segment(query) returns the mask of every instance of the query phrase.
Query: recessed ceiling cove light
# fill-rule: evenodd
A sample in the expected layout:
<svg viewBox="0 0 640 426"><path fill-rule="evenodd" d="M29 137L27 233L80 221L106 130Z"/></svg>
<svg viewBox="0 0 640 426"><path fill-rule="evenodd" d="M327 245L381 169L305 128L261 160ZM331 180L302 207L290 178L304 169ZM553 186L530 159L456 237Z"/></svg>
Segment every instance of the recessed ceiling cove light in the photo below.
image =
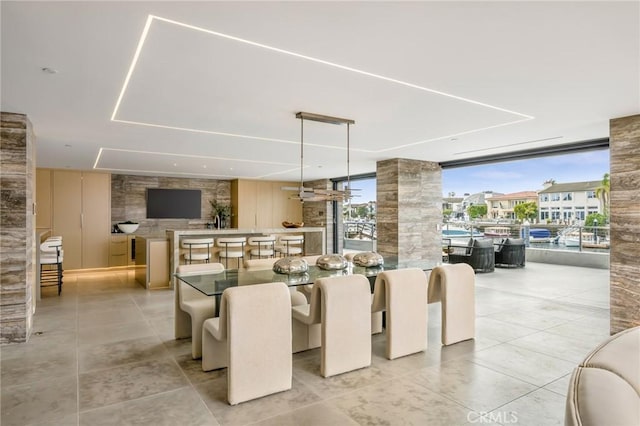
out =
<svg viewBox="0 0 640 426"><path fill-rule="evenodd" d="M120 107L134 72L153 23L160 22L207 34L211 36L285 55L348 72L421 91L512 115L514 119L493 125L416 141L379 150L359 149L351 149L360 152L380 153L400 149L466 134L502 127L534 119L533 116L497 106L419 85L409 82L351 67L295 52L222 33L170 19L152 15L148 15L134 55L118 97L111 116L111 121L122 123L167 129L208 134L292 144L298 144L298 142L261 136L222 132L218 130L181 127L164 124L127 120L118 116ZM315 146L326 149L335 149L341 150L345 148L328 145L323 145L308 143L309 146Z"/></svg>

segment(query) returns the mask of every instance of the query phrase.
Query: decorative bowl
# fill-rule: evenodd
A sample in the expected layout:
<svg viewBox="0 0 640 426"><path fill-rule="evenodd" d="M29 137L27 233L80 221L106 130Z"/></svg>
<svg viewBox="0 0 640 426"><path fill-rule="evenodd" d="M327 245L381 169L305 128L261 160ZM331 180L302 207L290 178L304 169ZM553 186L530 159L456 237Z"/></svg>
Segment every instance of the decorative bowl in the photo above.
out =
<svg viewBox="0 0 640 426"><path fill-rule="evenodd" d="M383 258L380 254L373 252L360 252L355 255L352 260L355 265L363 267L373 267L381 265L384 263Z"/></svg>
<svg viewBox="0 0 640 426"><path fill-rule="evenodd" d="M129 234L134 232L138 229L139 225L140 224L134 223L128 223L130 224L124 223L120 223L116 225L118 226L118 228L124 233Z"/></svg>
<svg viewBox="0 0 640 426"><path fill-rule="evenodd" d="M277 273L286 274L300 274L308 272L308 265L307 261L299 257L285 257L275 262L273 266L273 271Z"/></svg>
<svg viewBox="0 0 640 426"><path fill-rule="evenodd" d="M283 221L282 223L283 227L288 228L299 228L304 226L304 222L295 223L286 221Z"/></svg>
<svg viewBox="0 0 640 426"><path fill-rule="evenodd" d="M326 270L338 270L345 269L348 265L347 260L342 256L338 254L330 254L321 256L316 260L316 265L320 268Z"/></svg>

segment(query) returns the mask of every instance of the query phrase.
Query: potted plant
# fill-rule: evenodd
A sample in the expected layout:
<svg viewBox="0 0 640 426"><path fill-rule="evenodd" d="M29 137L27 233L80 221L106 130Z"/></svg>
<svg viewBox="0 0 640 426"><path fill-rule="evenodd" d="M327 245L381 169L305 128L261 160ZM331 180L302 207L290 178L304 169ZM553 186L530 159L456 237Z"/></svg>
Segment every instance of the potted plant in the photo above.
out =
<svg viewBox="0 0 640 426"><path fill-rule="evenodd" d="M222 229L226 228L229 220L231 216L231 206L226 204L222 204L215 200L211 200L210 202L212 209L212 217L215 229Z"/></svg>

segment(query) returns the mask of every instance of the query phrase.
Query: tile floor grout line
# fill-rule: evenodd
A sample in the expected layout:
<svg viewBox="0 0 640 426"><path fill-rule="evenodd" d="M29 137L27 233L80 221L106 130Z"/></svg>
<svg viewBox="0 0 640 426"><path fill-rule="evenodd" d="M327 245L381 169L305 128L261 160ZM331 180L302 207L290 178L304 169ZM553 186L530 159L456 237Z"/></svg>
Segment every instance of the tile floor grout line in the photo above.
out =
<svg viewBox="0 0 640 426"><path fill-rule="evenodd" d="M87 409L83 410L79 410L80 413L84 414L99 410L106 408L112 408L121 405L136 401L139 401L147 399L151 399L158 396L169 393L177 391L189 387L186 385L179 387L173 389L167 390L152 394L146 395L139 397L112 403L97 407Z"/></svg>

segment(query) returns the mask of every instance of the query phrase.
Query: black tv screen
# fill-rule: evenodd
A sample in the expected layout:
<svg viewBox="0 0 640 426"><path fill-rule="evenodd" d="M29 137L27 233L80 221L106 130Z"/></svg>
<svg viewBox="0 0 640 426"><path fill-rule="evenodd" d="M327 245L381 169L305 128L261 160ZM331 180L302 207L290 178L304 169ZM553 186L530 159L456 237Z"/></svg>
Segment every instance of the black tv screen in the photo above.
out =
<svg viewBox="0 0 640 426"><path fill-rule="evenodd" d="M184 219L201 219L201 190L171 189L165 189L147 188L147 218Z"/></svg>

